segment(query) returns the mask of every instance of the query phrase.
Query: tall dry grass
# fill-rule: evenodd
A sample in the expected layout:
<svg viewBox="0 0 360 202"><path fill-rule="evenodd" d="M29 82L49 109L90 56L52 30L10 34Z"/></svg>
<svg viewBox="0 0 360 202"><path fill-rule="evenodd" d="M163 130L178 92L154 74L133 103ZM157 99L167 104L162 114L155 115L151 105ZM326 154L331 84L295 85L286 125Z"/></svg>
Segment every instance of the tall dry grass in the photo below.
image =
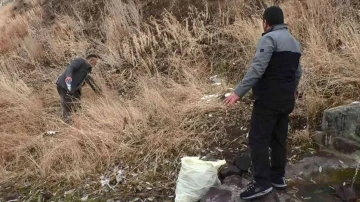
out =
<svg viewBox="0 0 360 202"><path fill-rule="evenodd" d="M146 5L130 1L96 1L80 0L75 4L51 5L34 3L29 5L20 12L12 9L10 4L0 10L1 21L0 28L0 93L0 182L12 182L16 179L37 178L46 181L59 179L78 180L90 175L97 176L114 162L118 162L130 172L143 172L147 175L165 177L165 181L173 182L179 156L187 154L198 154L201 149L218 141L224 131L224 120L210 120L204 116L209 112L225 114L226 110L219 101L201 102L202 95L223 92L237 83L246 70L255 50L255 45L261 34L261 10L254 2L239 0L223 1L219 8L213 1L210 9L189 9L189 13L176 17L168 10L156 18L143 18ZM360 44L359 7L354 0L304 0L300 1L284 0L280 4L283 8L292 33L300 40L303 47L303 61L304 75L299 88L302 98L298 100L298 107L294 114L307 118L311 130L315 129L323 109L359 99L360 73ZM77 56L82 56L90 52L99 53L104 58L95 70L95 76L104 89L104 97L98 97L89 90L85 88L82 111L74 115L74 126L67 126L60 121L60 108L54 82L70 60ZM209 84L207 77L217 73L228 80L221 86L215 87ZM244 122L250 117L244 104L233 110ZM61 131L57 136L45 138L42 133L49 130ZM96 9L88 7L91 1ZM51 12L56 14L53 19Z"/></svg>

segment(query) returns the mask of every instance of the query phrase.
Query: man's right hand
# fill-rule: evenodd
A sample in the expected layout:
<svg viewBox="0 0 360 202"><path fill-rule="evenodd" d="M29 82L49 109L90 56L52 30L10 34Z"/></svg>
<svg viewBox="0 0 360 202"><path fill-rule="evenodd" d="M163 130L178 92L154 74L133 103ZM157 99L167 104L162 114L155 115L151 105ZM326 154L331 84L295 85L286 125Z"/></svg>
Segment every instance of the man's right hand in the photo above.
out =
<svg viewBox="0 0 360 202"><path fill-rule="evenodd" d="M72 78L70 77L66 77L65 80L66 83L68 83L72 82Z"/></svg>
<svg viewBox="0 0 360 202"><path fill-rule="evenodd" d="M233 93L224 100L224 104L229 107L233 106L239 99L240 101L240 97L238 96L233 92Z"/></svg>

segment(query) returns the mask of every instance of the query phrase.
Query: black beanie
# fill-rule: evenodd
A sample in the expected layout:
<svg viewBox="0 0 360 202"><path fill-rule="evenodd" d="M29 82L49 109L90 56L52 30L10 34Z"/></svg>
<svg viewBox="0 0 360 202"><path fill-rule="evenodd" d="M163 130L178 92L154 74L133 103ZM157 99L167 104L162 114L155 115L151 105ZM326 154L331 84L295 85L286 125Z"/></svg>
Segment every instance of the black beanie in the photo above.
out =
<svg viewBox="0 0 360 202"><path fill-rule="evenodd" d="M277 6L271 6L266 9L263 15L263 20L266 20L269 25L271 26L280 24L284 24L284 17L283 12L281 8Z"/></svg>

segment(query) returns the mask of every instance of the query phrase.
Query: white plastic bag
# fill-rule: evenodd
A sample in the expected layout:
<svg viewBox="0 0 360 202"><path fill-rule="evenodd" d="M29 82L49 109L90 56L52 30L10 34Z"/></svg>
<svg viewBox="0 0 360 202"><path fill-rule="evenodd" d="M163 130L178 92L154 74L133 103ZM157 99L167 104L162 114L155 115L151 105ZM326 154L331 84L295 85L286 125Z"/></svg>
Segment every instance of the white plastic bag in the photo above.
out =
<svg viewBox="0 0 360 202"><path fill-rule="evenodd" d="M204 161L199 159L199 157L183 157L181 160L181 167L179 175L177 181L175 195L176 195L175 202L196 202L200 200L207 192L211 188L219 183L218 174L218 169L227 162L225 160L211 161Z"/></svg>

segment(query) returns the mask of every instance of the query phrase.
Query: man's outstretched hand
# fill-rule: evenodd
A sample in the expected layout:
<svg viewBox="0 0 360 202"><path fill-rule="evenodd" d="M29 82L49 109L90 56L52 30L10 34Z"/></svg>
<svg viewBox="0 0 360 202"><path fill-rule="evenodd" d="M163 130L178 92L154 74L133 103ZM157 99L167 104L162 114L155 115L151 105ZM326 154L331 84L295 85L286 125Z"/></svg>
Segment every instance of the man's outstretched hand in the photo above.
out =
<svg viewBox="0 0 360 202"><path fill-rule="evenodd" d="M239 99L240 101L240 97L235 94L236 93L231 93L231 95L227 97L224 101L224 104L229 107L234 105Z"/></svg>

